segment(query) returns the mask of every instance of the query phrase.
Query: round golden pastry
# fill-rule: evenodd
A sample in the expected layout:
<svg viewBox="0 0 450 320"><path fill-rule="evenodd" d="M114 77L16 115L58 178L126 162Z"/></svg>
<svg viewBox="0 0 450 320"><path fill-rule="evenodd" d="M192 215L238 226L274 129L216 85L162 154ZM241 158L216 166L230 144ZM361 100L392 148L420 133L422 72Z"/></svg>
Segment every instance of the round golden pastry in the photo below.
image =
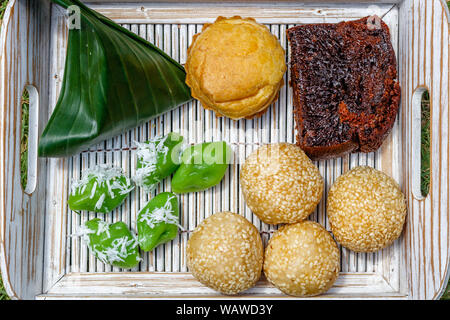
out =
<svg viewBox="0 0 450 320"><path fill-rule="evenodd" d="M293 144L287 143L266 144L253 152L245 161L240 172L240 185L247 204L252 211L256 215L264 222L269 224L294 223L303 220L314 211L322 196L324 181L318 169L306 155L301 148Z"/></svg>
<svg viewBox="0 0 450 320"><path fill-rule="evenodd" d="M192 234L187 245L187 265L190 271L199 282L215 290L228 295L233 295L253 287L261 276L263 257L263 246L261 237L256 227L242 216L231 212L216 213L202 221Z"/></svg>
<svg viewBox="0 0 450 320"><path fill-rule="evenodd" d="M399 237L402 231L406 215L406 202L405 197L396 181L384 173L368 166L360 166L354 168L338 178L331 188L328 196L327 211L332 231L337 242L349 249L359 252L372 252L386 247Z"/></svg>
<svg viewBox="0 0 450 320"><path fill-rule="evenodd" d="M336 280L339 274L340 264L340 255L338 247L329 232L324 229L321 225L315 222L306 220L290 225L285 225L275 232L273 236L270 240L266 249L263 270L268 280L275 286L283 292L289 295L304 297L318 295L327 291L333 284Z"/></svg>
<svg viewBox="0 0 450 320"><path fill-rule="evenodd" d="M192 96L201 101L204 108L214 110L217 116L225 116L232 119L249 118L264 113L268 106L277 98L279 90L283 84L283 76L286 70L285 53L277 38L271 34L268 28L258 23L252 18L243 18L236 16L231 18L218 17L214 24L205 24L201 33L195 35L192 43L189 47L187 59L185 66L186 74L186 83L191 89Z"/></svg>

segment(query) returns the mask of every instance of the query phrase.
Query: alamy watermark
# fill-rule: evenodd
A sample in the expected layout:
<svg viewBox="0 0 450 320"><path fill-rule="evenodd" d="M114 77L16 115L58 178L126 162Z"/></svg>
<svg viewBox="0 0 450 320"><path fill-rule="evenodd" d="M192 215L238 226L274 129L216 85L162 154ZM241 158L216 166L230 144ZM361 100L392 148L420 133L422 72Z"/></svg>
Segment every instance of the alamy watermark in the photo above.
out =
<svg viewBox="0 0 450 320"><path fill-rule="evenodd" d="M253 128L253 126L244 129L241 121L239 126L231 126L224 131L220 128L211 128L202 130L201 135L193 137L193 131L196 131L198 127L203 127L202 121L193 121L189 128L172 129L177 135L173 139L180 139L184 137L182 142L176 145L170 153L166 155L173 163L210 164L242 164L249 155L254 151L265 145L272 144L284 140L285 131L278 128ZM280 159L282 151L279 144L275 144L268 148L263 148L258 151L257 158L259 160L270 159L270 171L273 173L280 164L278 160ZM164 134L158 134L149 136L148 141L141 139L135 142L133 148L137 147L137 156L145 154L145 149L153 150L160 149L156 147L163 139ZM224 141L229 147L224 147L221 141ZM177 143L178 140L171 140L172 144ZM179 156L183 153L183 157Z"/></svg>
<svg viewBox="0 0 450 320"><path fill-rule="evenodd" d="M68 17L67 21L69 30L76 29L78 30L81 29L81 18L80 7L76 5L72 5L67 8L67 13Z"/></svg>

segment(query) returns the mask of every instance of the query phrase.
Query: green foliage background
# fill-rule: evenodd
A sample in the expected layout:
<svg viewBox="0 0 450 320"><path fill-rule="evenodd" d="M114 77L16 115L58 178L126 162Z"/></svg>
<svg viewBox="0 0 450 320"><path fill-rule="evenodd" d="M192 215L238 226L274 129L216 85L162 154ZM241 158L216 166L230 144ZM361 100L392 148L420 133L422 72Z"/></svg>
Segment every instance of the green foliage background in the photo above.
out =
<svg viewBox="0 0 450 320"><path fill-rule="evenodd" d="M422 194L426 195L428 191L430 179L430 156L429 152L430 148L430 107L428 92L423 95L422 100L422 146L421 151L422 171L421 188ZM27 179L26 173L27 173L26 163L27 155L28 120L28 110L29 106L28 101L28 95L25 91L22 101L22 122L21 145L21 171L22 175L21 177L22 185L25 187ZM6 292L0 277L0 300L10 300ZM9 0L0 0L0 26L8 1ZM446 300L450 300L450 281L445 292L441 299ZM450 1L448 1L448 5L450 9Z"/></svg>

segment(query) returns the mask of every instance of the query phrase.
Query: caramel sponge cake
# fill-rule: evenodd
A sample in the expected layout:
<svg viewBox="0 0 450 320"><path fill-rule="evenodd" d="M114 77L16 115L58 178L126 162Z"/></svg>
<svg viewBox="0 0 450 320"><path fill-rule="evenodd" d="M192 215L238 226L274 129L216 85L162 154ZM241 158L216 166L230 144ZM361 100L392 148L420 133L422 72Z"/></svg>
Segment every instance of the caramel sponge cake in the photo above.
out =
<svg viewBox="0 0 450 320"><path fill-rule="evenodd" d="M313 159L324 159L342 156L351 152L372 152L379 148L393 126L399 108L400 88L397 79L396 57L390 40L389 27L379 19L380 24L373 24L375 17L366 17L359 20L334 24L316 24L300 25L286 30L291 50L291 82L294 98L294 111L297 133L297 144Z"/></svg>

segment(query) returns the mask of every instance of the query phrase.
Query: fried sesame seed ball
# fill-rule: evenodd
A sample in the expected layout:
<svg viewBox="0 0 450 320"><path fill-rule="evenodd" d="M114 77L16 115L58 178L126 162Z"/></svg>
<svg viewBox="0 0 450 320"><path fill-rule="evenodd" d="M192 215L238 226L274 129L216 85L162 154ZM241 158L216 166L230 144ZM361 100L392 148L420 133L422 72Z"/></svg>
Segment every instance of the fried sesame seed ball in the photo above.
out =
<svg viewBox="0 0 450 320"><path fill-rule="evenodd" d="M233 295L253 287L260 278L263 260L263 246L261 237L256 227L245 218L237 214L229 212L216 213L202 221L192 234L187 245L187 265L190 271L199 282L215 290L228 295Z"/></svg>
<svg viewBox="0 0 450 320"><path fill-rule="evenodd" d="M359 252L372 252L387 247L400 236L405 221L406 211L406 200L398 184L390 177L384 173L373 168L365 166L360 166L353 169L338 178L331 188L328 197L327 211L332 231L337 242L349 249Z"/></svg>
<svg viewBox="0 0 450 320"><path fill-rule="evenodd" d="M262 146L251 154L246 160L240 172L240 185L247 204L252 211L264 222L269 224L294 223L303 220L314 211L322 196L324 181L318 169L300 148L294 144L284 143L275 143Z"/></svg>
<svg viewBox="0 0 450 320"><path fill-rule="evenodd" d="M269 242L265 252L264 268L264 272L268 280L275 286L283 292L289 295L304 297L318 295L327 291L333 284L338 277L340 266L340 256L338 246L328 231L319 224L312 221L305 220L294 224L285 225L275 232Z"/></svg>

